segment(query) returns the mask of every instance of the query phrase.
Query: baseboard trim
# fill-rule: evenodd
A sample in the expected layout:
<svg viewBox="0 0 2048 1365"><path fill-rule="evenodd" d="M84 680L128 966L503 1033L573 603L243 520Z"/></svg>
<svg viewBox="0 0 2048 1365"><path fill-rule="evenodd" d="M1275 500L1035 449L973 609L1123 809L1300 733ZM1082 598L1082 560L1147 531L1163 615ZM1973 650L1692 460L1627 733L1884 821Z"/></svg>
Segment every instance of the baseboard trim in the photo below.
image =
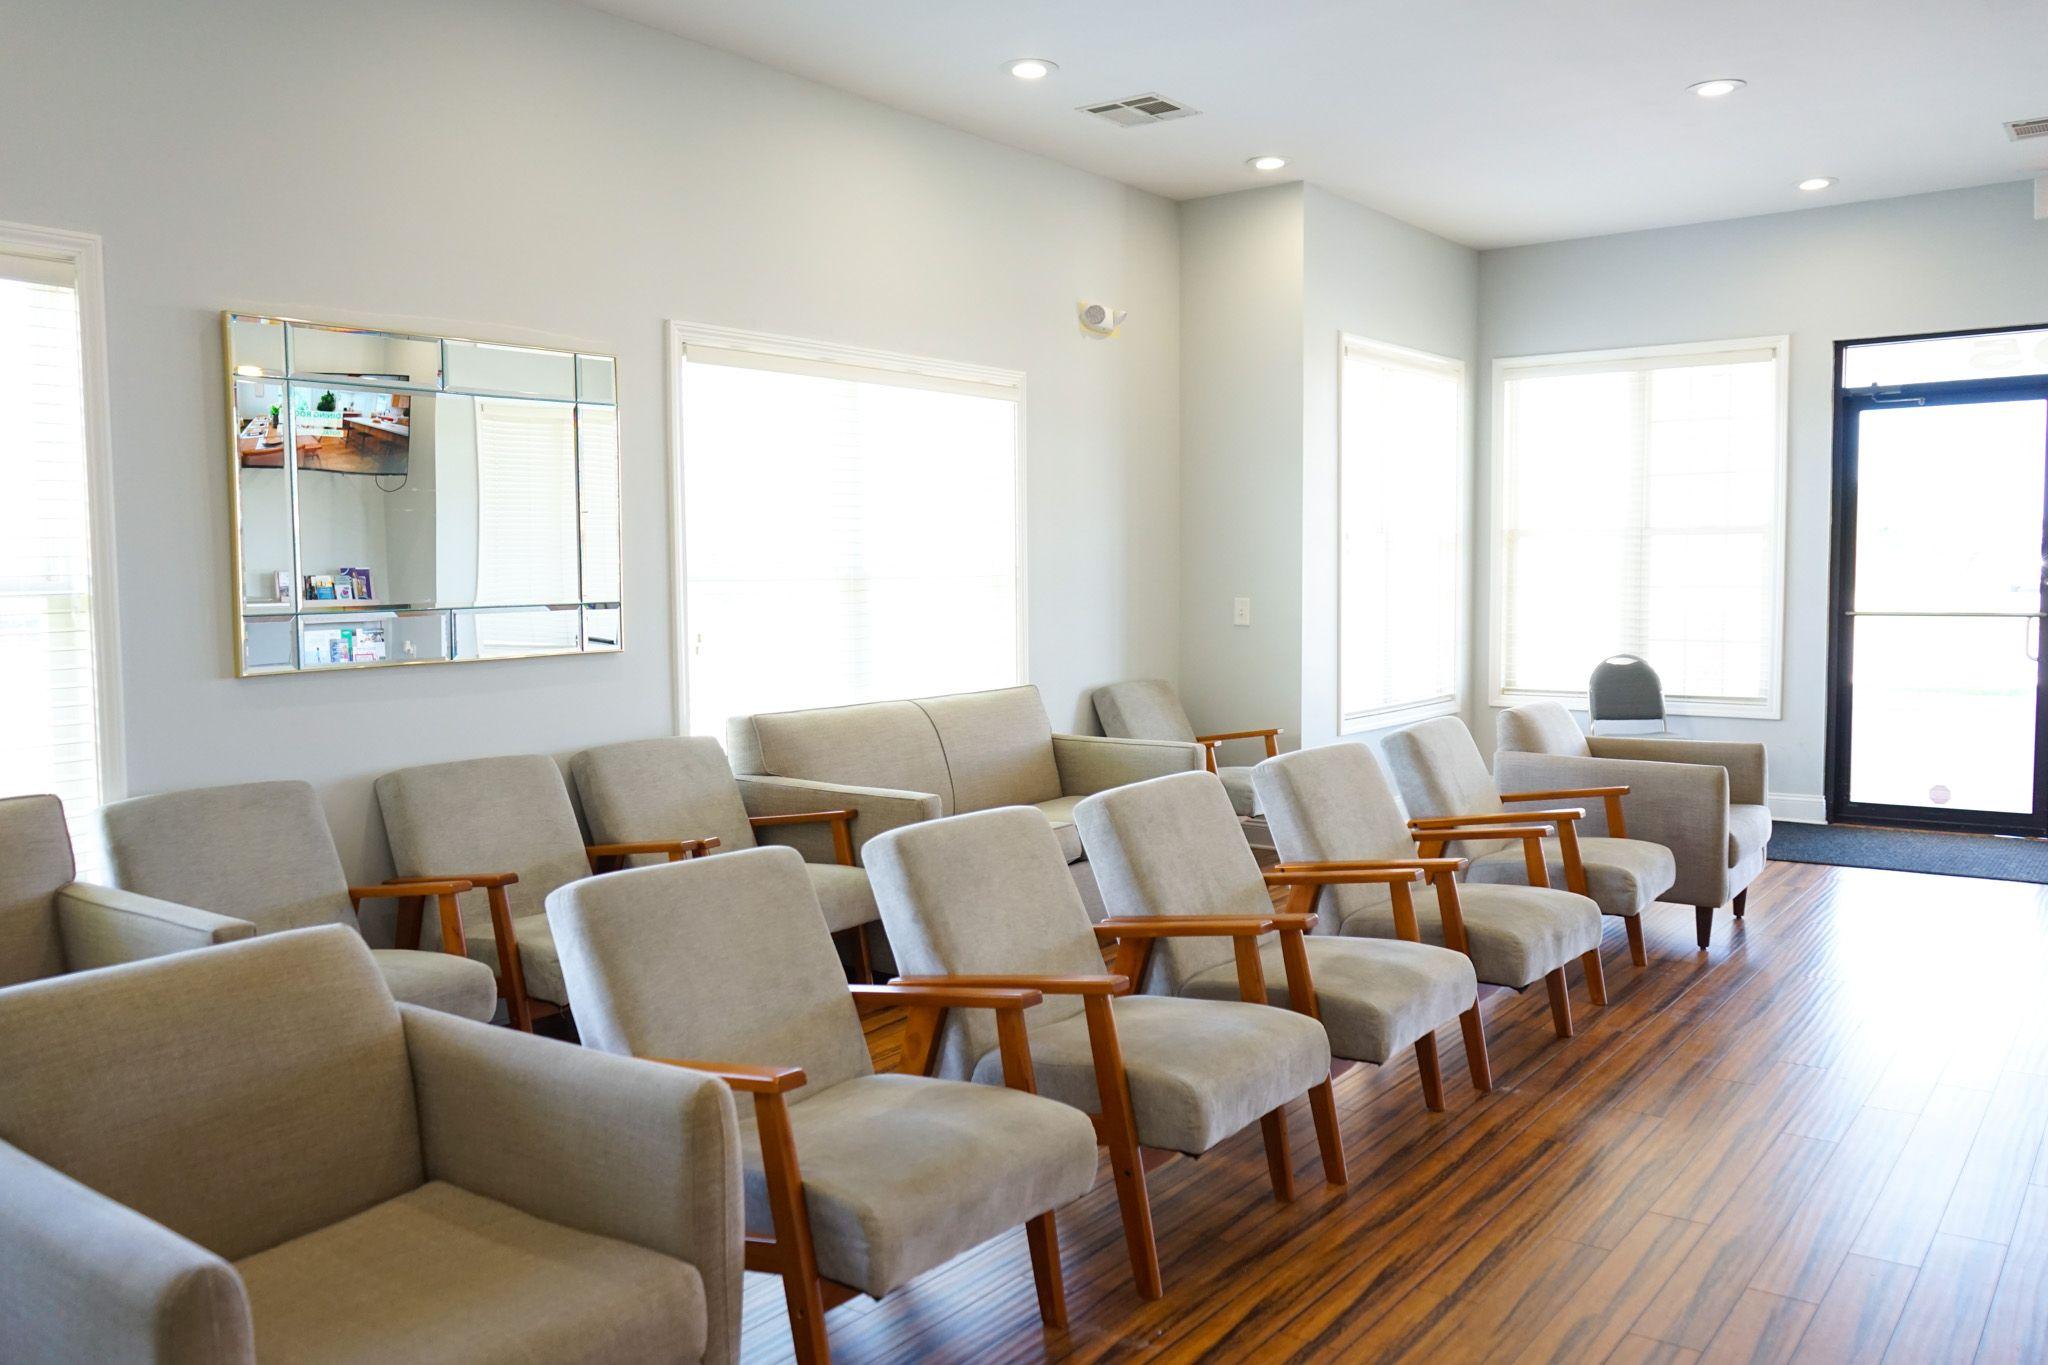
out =
<svg viewBox="0 0 2048 1365"><path fill-rule="evenodd" d="M1826 802L1824 796L1770 792L1766 798L1774 820L1811 824L1827 824Z"/></svg>

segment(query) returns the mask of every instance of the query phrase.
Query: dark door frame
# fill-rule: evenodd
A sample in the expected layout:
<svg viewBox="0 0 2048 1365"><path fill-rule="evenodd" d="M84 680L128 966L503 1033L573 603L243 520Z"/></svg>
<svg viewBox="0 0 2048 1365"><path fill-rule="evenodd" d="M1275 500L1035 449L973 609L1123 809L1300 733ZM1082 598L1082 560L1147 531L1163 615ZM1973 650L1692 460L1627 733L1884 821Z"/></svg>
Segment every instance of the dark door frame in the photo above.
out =
<svg viewBox="0 0 2048 1365"><path fill-rule="evenodd" d="M2039 649L2035 718L2034 811L2025 815L1988 812L1943 812L1921 807L1852 802L1849 798L1850 733L1852 726L1850 605L1853 601L1856 534L1857 420L1862 412L1890 406L1934 406L2012 398L2048 398L2048 375L1964 380L1846 390L1841 386L1847 350L1862 345L2041 330L2044 324L1843 340L1835 342L1832 518L1828 626L1828 682L1825 753L1828 820L1914 828L2048 836L2048 648ZM2048 502L2043 502L2044 564L2048 564ZM2044 585L2044 609L2048 609L2048 585Z"/></svg>

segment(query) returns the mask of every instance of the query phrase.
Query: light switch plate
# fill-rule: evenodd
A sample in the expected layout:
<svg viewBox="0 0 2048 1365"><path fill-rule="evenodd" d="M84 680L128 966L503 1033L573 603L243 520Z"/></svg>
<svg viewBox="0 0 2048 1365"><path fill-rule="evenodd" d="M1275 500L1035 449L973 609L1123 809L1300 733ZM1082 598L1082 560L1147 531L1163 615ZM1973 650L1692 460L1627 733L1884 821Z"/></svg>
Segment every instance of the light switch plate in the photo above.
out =
<svg viewBox="0 0 2048 1365"><path fill-rule="evenodd" d="M1233 626L1246 627L1251 626L1251 599L1247 596L1234 597L1233 610Z"/></svg>

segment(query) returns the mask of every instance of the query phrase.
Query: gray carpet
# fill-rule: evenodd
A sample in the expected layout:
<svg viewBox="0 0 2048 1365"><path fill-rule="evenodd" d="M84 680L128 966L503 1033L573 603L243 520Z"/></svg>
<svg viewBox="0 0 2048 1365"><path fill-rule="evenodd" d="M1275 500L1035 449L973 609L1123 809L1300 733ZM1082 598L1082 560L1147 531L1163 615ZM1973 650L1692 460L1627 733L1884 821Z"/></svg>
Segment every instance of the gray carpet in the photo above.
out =
<svg viewBox="0 0 2048 1365"><path fill-rule="evenodd" d="M1768 855L1772 860L1895 870L2048 884L2048 840L1887 829L1848 825L1817 825L1775 821Z"/></svg>

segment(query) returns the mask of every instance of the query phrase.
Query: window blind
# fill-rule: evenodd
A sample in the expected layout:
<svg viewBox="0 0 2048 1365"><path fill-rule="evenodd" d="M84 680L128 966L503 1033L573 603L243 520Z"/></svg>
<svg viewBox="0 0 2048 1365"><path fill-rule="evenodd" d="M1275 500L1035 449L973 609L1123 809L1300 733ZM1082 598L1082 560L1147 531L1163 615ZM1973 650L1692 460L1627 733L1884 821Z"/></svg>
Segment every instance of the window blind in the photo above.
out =
<svg viewBox="0 0 2048 1365"><path fill-rule="evenodd" d="M688 719L694 733L720 734L729 715L1008 685L1020 677L1017 506L1019 398L1016 388L839 363L814 362L687 346L680 376Z"/></svg>
<svg viewBox="0 0 2048 1365"><path fill-rule="evenodd" d="M569 405L504 399L476 399L479 537L476 603L480 606L563 604L579 600L575 417ZM480 612L475 616L478 653L486 657L541 649L572 648L577 644L578 612Z"/></svg>
<svg viewBox="0 0 2048 1365"><path fill-rule="evenodd" d="M1347 343L1343 352L1340 417L1340 705L1347 728L1455 705L1460 694L1465 445L1463 413L1463 366L1458 361L1361 343Z"/></svg>
<svg viewBox="0 0 2048 1365"><path fill-rule="evenodd" d="M1782 476L1783 372L1777 347L1742 346L1555 365L1524 361L1505 367L1497 398L1501 413L1499 565L1500 579L1499 700L1534 694L1584 695L1592 669L1606 656L1625 652L1646 658L1661 676L1668 701L1696 710L1737 712L1775 706Z"/></svg>

